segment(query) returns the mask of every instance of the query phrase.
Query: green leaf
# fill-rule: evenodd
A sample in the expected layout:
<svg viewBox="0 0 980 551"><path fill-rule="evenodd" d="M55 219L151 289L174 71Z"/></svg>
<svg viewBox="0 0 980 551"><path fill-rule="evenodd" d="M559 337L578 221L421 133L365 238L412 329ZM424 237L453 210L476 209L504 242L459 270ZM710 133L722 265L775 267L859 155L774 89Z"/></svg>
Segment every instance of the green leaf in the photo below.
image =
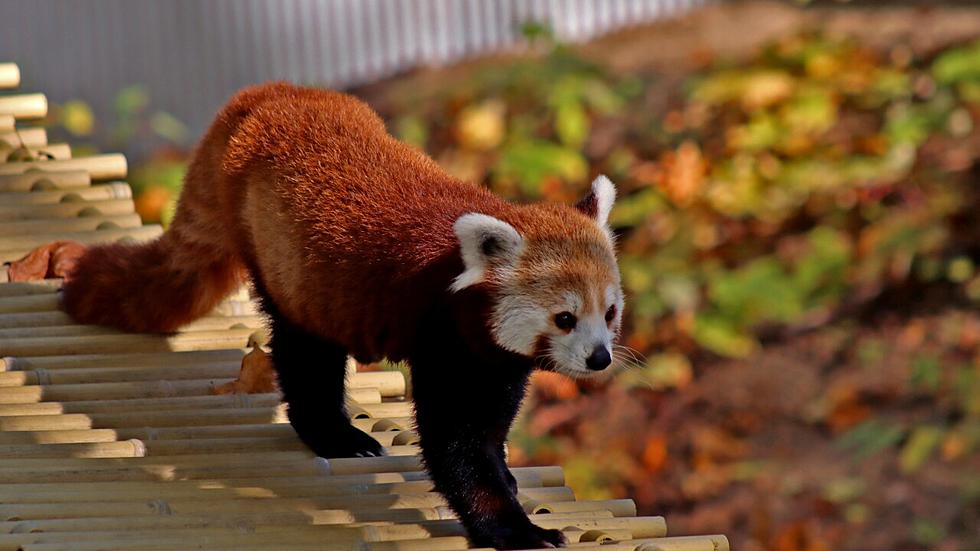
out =
<svg viewBox="0 0 980 551"><path fill-rule="evenodd" d="M188 133L187 127L181 122L173 116L168 113L162 112L157 112L150 118L150 127L156 134L174 143L181 143L186 140Z"/></svg>
<svg viewBox="0 0 980 551"><path fill-rule="evenodd" d="M893 446L899 442L905 434L905 429L898 425L886 423L872 419L859 424L843 434L838 438L838 443L842 448L854 451L858 459L865 459L883 450Z"/></svg>
<svg viewBox="0 0 980 551"><path fill-rule="evenodd" d="M746 331L738 329L734 324L718 316L706 315L698 315L696 319L693 337L698 344L711 351L723 356L732 357L746 357L759 348L758 344Z"/></svg>
<svg viewBox="0 0 980 551"><path fill-rule="evenodd" d="M947 84L964 81L980 81L980 41L977 41L968 46L949 50L937 57L932 66L932 74L940 83Z"/></svg>
<svg viewBox="0 0 980 551"><path fill-rule="evenodd" d="M394 131L400 140L404 141L423 150L428 142L429 132L424 120L421 116L411 114L398 117L394 123Z"/></svg>
<svg viewBox="0 0 980 551"><path fill-rule="evenodd" d="M939 524L933 520L921 517L916 517L912 523L912 533L915 541L922 545L931 547L943 541L946 537L946 530Z"/></svg>
<svg viewBox="0 0 980 551"><path fill-rule="evenodd" d="M910 473L917 471L930 457L945 435L945 431L941 427L928 425L915 428L911 433L901 452L899 459L899 464L903 472Z"/></svg>
<svg viewBox="0 0 980 551"><path fill-rule="evenodd" d="M940 386L942 372L939 360L933 357L920 355L913 359L911 368L910 383L913 387L923 389L934 393Z"/></svg>
<svg viewBox="0 0 980 551"><path fill-rule="evenodd" d="M555 115L555 129L560 141L565 145L571 148L578 149L583 145L588 136L590 129L590 121L580 102L576 101L564 101L557 107Z"/></svg>
<svg viewBox="0 0 980 551"><path fill-rule="evenodd" d="M515 180L526 194L536 197L540 192L540 184L543 179L550 176L562 178L567 181L580 181L585 179L588 173L588 164L580 153L557 144L541 140L524 140L514 143L507 143L495 168L497 177Z"/></svg>
<svg viewBox="0 0 980 551"><path fill-rule="evenodd" d="M861 497L867 491L867 484L863 479L855 477L849 477L845 478L838 478L828 481L823 488L823 496L826 500L836 504L843 504L851 502Z"/></svg>
<svg viewBox="0 0 980 551"><path fill-rule="evenodd" d="M652 189L648 188L618 199L610 216L610 224L615 227L636 226L640 225L648 218L666 210L667 204L662 195Z"/></svg>
<svg viewBox="0 0 980 551"><path fill-rule="evenodd" d="M149 94L143 85L135 85L124 88L120 91L116 98L115 105L117 114L121 117L132 117L147 107L149 103Z"/></svg>
<svg viewBox="0 0 980 551"><path fill-rule="evenodd" d="M71 100L62 105L60 115L62 125L67 131L76 136L87 136L91 134L94 128L95 118L91 108L86 102L79 100Z"/></svg>

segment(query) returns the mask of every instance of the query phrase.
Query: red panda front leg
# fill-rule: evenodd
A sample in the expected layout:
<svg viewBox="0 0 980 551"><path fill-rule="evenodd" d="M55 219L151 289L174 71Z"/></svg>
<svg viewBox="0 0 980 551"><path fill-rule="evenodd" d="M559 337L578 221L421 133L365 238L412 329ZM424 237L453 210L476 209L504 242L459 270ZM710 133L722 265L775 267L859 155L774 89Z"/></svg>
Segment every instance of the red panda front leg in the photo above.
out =
<svg viewBox="0 0 980 551"><path fill-rule="evenodd" d="M532 524L516 496L516 483L503 460L503 441L524 395L527 373L520 370L508 371L507 366L493 365L449 352L440 359L411 359L417 426L423 458L436 490L442 494L464 525L474 546L501 549L532 549L563 546L564 539L560 531L544 529Z"/></svg>
<svg viewBox="0 0 980 551"><path fill-rule="evenodd" d="M275 309L264 303L264 307L271 319L272 331L271 345L273 361L290 422L299 437L318 456L329 458L379 456L384 455L382 446L367 434L351 425L346 409L345 382L347 353L345 349L308 332L284 319Z"/></svg>

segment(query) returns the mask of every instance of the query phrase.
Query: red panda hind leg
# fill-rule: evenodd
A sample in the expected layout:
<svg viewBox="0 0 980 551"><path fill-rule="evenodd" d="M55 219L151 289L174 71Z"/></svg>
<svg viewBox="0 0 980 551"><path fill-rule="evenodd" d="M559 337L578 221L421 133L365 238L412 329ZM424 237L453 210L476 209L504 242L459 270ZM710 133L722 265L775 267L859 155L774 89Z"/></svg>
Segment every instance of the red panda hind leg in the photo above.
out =
<svg viewBox="0 0 980 551"><path fill-rule="evenodd" d="M281 314L257 281L255 287L261 298L261 303L271 322L271 340L272 358L283 400L287 405L287 415L292 426L301 440L318 456L328 458L382 456L384 452L380 444L367 434L351 425L346 409L345 386L347 351L342 347L310 333L289 321Z"/></svg>

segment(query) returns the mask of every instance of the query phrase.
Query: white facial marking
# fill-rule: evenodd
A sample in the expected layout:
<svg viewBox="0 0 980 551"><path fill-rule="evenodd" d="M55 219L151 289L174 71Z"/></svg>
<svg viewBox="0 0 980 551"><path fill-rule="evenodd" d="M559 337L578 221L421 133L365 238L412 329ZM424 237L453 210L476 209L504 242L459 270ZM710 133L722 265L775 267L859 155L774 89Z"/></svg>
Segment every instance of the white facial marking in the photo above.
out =
<svg viewBox="0 0 980 551"><path fill-rule="evenodd" d="M461 253L465 270L455 279L450 287L451 291L457 292L484 280L488 268L492 266L503 273L513 268L523 250L524 240L513 226L499 219L479 213L468 213L459 217L454 224L454 231L460 243Z"/></svg>
<svg viewBox="0 0 980 551"><path fill-rule="evenodd" d="M504 290L494 307L492 315L492 332L498 345L507 350L527 356L534 355L537 342L539 336L548 332L551 322L550 313L542 308L524 293L516 292L508 292Z"/></svg>

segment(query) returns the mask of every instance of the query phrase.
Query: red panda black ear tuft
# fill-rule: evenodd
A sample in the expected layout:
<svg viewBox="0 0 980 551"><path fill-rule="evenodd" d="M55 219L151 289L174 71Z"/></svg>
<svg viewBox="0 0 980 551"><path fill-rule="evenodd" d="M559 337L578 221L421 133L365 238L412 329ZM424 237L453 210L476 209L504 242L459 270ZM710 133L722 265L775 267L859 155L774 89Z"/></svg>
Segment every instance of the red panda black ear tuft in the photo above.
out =
<svg viewBox="0 0 980 551"><path fill-rule="evenodd" d="M484 280L488 267L503 267L515 264L524 246L524 239L510 224L488 215L476 213L468 213L459 217L454 224L453 229L459 241L464 270L453 282L450 288L454 293Z"/></svg>
<svg viewBox="0 0 980 551"><path fill-rule="evenodd" d="M590 192L575 205L577 209L594 220L601 227L606 228L608 224L608 217L615 201L616 193L615 187L609 179L603 175L599 175L592 183Z"/></svg>

